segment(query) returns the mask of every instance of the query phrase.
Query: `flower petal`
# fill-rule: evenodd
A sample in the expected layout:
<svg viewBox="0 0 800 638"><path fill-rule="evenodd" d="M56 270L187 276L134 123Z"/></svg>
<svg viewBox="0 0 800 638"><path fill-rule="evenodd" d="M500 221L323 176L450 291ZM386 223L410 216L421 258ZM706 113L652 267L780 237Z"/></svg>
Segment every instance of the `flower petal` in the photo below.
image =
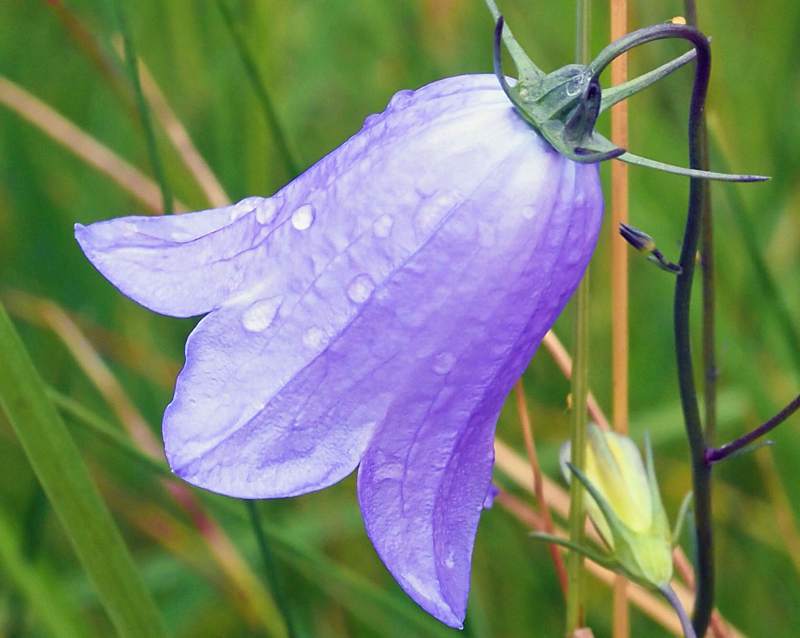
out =
<svg viewBox="0 0 800 638"><path fill-rule="evenodd" d="M364 179L372 180L371 172L394 170L396 160L409 165L409 158L384 156L413 138L426 150L459 131L464 114L488 108L511 109L492 75L466 75L439 81L415 91L400 91L385 112L368 117L361 131L271 198L249 197L232 206L186 214L154 217L131 216L75 227L75 237L90 262L125 295L159 313L182 317L209 313L234 295L258 285L277 287L290 284L275 250L296 248L271 235L281 227L314 222L313 194L325 206L337 207L338 228L328 219L325 252L342 251L363 220L378 220L381 203L394 196L399 209L411 210L420 199L407 180L384 176L377 201L369 202L376 189L362 189ZM417 185L422 189L435 190L435 171ZM322 261L328 255L311 253L311 248L318 248L318 242L307 245L306 257ZM453 153L468 152L469 140L457 140ZM384 218L387 233L391 222Z"/></svg>
<svg viewBox="0 0 800 638"><path fill-rule="evenodd" d="M396 309L374 306L373 300L386 294L399 270L434 237L469 197L516 148L539 141L518 120L493 81L470 77L439 82L394 102L387 112L368 122L363 131L277 194L291 213L287 223L276 225L257 250L244 277L256 283L239 290L199 324L187 343L187 363L178 380L174 399L164 415L164 437L168 460L175 471L193 484L234 496L264 497L285 496L318 489L341 479L356 466L377 423L382 419L392 391L385 379L406 375L414 362L382 347L384 327ZM465 245L470 247L478 228L478 210L472 208L463 223L452 224L452 234L474 233ZM494 232L487 217L483 235ZM453 92L453 85L465 85L469 90ZM458 175L452 174L453 161L460 162Z"/></svg>
<svg viewBox="0 0 800 638"><path fill-rule="evenodd" d="M264 258L264 242L280 220L281 198L250 197L232 206L187 214L151 217L132 216L95 223L88 226L75 224L75 236L86 256L98 270L126 295L150 309L163 314L182 317L203 314L217 307L239 289L252 283L255 276L264 269L259 264Z"/></svg>
<svg viewBox="0 0 800 638"><path fill-rule="evenodd" d="M596 167L576 165L555 155L531 139L488 182L478 187L434 238L392 280L393 285L379 302L395 310L396 320L382 324L384 347L412 347L419 360L410 371L383 380L393 389L392 402L367 451L359 471L359 496L366 529L384 563L407 593L427 611L449 625L460 628L466 611L472 549L478 522L491 479L493 431L505 397L576 286L595 245L602 207ZM470 220L489 234L475 237L465 230Z"/></svg>

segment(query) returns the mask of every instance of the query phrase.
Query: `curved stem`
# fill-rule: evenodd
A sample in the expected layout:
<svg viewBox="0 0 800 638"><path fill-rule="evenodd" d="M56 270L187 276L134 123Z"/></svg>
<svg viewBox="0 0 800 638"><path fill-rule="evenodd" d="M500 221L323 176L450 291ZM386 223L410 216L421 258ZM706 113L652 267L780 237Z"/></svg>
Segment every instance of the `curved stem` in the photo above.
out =
<svg viewBox="0 0 800 638"><path fill-rule="evenodd" d="M643 44L662 39L683 39L692 43L699 54L698 46L701 40L708 51L708 40L706 36L693 27L678 24L664 23L636 30L611 43L602 50L595 59L588 64L588 69L596 80L606 67L615 59L626 52ZM698 67L700 63L698 58Z"/></svg>
<svg viewBox="0 0 800 638"><path fill-rule="evenodd" d="M692 623L697 634L703 636L710 620L714 602L714 568L711 514L711 477L710 466L705 459L705 436L702 428L692 361L690 331L690 304L696 256L700 232L705 188L702 180L692 178L690 182L689 203L679 264L682 270L676 279L673 315L680 396L686 432L690 447L695 505L695 529L697 553L697 589ZM702 161L702 123L710 73L711 57L707 38L694 29L677 25L665 25L669 32L691 41L697 52L697 62L689 116L689 164L692 169L700 168Z"/></svg>
<svg viewBox="0 0 800 638"><path fill-rule="evenodd" d="M705 461L709 465L725 459L749 445L759 438L765 435L783 422L793 414L800 408L800 395L798 395L784 408L777 414L770 419L748 433L718 448L709 447L705 452Z"/></svg>
<svg viewBox="0 0 800 638"><path fill-rule="evenodd" d="M689 619L687 614L677 595L669 584L667 584L660 589L660 591L675 610L679 618L683 632L685 638L697 638L697 634Z"/></svg>

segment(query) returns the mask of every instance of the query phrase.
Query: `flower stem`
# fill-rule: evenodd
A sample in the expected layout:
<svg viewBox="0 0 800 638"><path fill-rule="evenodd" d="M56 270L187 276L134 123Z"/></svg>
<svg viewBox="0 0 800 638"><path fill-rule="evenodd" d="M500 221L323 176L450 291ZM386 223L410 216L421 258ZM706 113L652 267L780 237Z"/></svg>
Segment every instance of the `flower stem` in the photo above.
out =
<svg viewBox="0 0 800 638"><path fill-rule="evenodd" d="M697 635L679 598L670 585L665 585L660 591L675 610L679 618L683 632L685 638L697 638Z"/></svg>
<svg viewBox="0 0 800 638"><path fill-rule="evenodd" d="M288 604L278 573L276 563L262 526L256 501L243 499L247 509L249 517L257 542L262 561L263 569L271 591L277 605L281 612L289 638L296 638L297 634L294 627Z"/></svg>
<svg viewBox="0 0 800 638"><path fill-rule="evenodd" d="M588 369L589 275L588 269L577 289L576 300L574 340L575 359L571 383L572 400L571 463L582 472L585 467L587 415ZM584 590L583 556L572 550L567 558L568 590L566 612L566 633L569 637L584 624ZM584 529L584 490L580 481L572 480L570 484L569 541L578 546L585 546ZM577 0L576 23L576 62L583 65L589 61L590 7L589 0Z"/></svg>
<svg viewBox="0 0 800 638"><path fill-rule="evenodd" d="M726 458L737 452L752 443L772 430L783 422L793 414L800 408L800 394L785 407L780 412L753 430L729 443L717 448L710 447L705 450L705 460L709 466Z"/></svg>
<svg viewBox="0 0 800 638"><path fill-rule="evenodd" d="M718 372L716 360L715 293L715 270L713 221L710 186L705 182L702 189L700 255L702 294L702 348L704 391L704 425L706 444L713 445L717 418L717 382ZM708 134L704 114L701 118L699 135L700 139L700 169L709 170ZM690 26L698 28L696 0L685 0L684 4L687 22Z"/></svg>
<svg viewBox="0 0 800 638"><path fill-rule="evenodd" d="M697 553L697 589L693 617L694 630L699 635L704 635L710 619L714 601L714 574L711 514L711 468L705 459L705 437L702 427L692 362L690 329L690 305L695 263L701 227L705 187L702 180L693 177L690 182L689 203L679 264L683 270L676 278L673 314L679 387L684 421L690 448L695 506L695 529ZM702 165L702 125L711 64L710 50L707 38L695 29L681 29L681 36L692 42L697 52L696 70L689 115L689 168L698 169Z"/></svg>

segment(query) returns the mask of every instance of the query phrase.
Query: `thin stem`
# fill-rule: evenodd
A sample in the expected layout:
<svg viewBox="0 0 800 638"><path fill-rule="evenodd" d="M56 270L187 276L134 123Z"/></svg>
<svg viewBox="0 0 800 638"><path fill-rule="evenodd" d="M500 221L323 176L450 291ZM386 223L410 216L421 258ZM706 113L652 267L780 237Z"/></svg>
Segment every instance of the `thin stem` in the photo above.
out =
<svg viewBox="0 0 800 638"><path fill-rule="evenodd" d="M268 90L261 77L254 59L245 43L245 36L231 9L225 0L218 0L217 4L228 29L246 73L249 78L267 123L277 147L286 171L292 179L300 172L299 165L289 147L287 139Z"/></svg>
<svg viewBox="0 0 800 638"><path fill-rule="evenodd" d="M629 209L628 167L625 162L611 162L611 290L613 314L612 331L612 390L613 422L615 431L627 435L629 423L629 298L628 253L626 245L616 237L616 228L628 221ZM630 627L627 597L627 579L618 573L615 582L613 596L613 617L612 632L613 638L629 638ZM628 101L622 101L611 109L611 141L620 148L629 148ZM628 30L628 0L610 0L611 41L621 38ZM628 56L624 53L611 63L611 77L613 85L622 85L628 80Z"/></svg>
<svg viewBox="0 0 800 638"><path fill-rule="evenodd" d="M713 221L710 185L704 182L702 198L700 254L702 292L702 353L704 376L704 420L706 445L713 445L717 419L717 385L718 371L716 359L715 292L715 270ZM708 134L704 115L702 115L699 134L700 138L700 169L709 170ZM697 12L695 0L685 0L684 4L687 22L690 26L697 27Z"/></svg>
<svg viewBox="0 0 800 638"><path fill-rule="evenodd" d="M689 204L679 264L683 270L676 278L674 305L674 325L679 386L685 426L690 447L695 505L695 527L697 554L697 591L693 616L694 629L698 635L704 635L709 622L714 602L714 581L713 542L711 518L711 477L710 466L705 459L705 439L702 427L694 376L691 348L690 302L696 255L702 220L702 210L705 190L702 179L692 178L690 182ZM697 62L689 116L689 162L692 169L700 168L702 159L702 121L710 73L711 57L707 38L692 28L677 29L679 36L691 41L697 51Z"/></svg>
<svg viewBox="0 0 800 638"><path fill-rule="evenodd" d="M262 526L257 506L257 502L253 500L243 499L247 509L249 517L257 542L262 561L263 570L276 603L281 612L286 628L288 637L293 638L297 636L284 592L278 573L276 563Z"/></svg>
<svg viewBox="0 0 800 638"><path fill-rule="evenodd" d="M173 198L159 154L154 130L148 106L144 96L139 75L138 60L133 40L120 0L111 0L115 12L120 32L122 36L125 55L125 61L134 90L137 107L145 134L148 152L155 177L161 191L163 213L169 213L173 212Z"/></svg>
<svg viewBox="0 0 800 638"><path fill-rule="evenodd" d="M680 600L670 585L665 585L660 591L675 610L679 618L683 632L685 638L697 638L697 635Z"/></svg>
<svg viewBox="0 0 800 638"><path fill-rule="evenodd" d="M550 535L554 534L555 528L548 504L545 497L542 473L538 460L531 422L524 387L521 379L516 383L514 392L525 446L532 474L534 495L544 523L544 530ZM563 594L567 596L568 586L567 574L561 554L555 545L551 544L548 547L551 557Z"/></svg>
<svg viewBox="0 0 800 638"><path fill-rule="evenodd" d="M705 460L708 465L721 461L749 445L775 428L786 420L800 408L800 394L790 402L790 403L774 416L748 433L718 448L708 447L705 452Z"/></svg>
<svg viewBox="0 0 800 638"><path fill-rule="evenodd" d="M588 269L579 285L576 297L575 324L575 357L571 385L573 403L571 433L571 464L581 472L585 467L587 418L588 368L589 283ZM583 556L572 550L567 557L568 589L566 612L566 633L569 637L584 624L584 573ZM584 489L579 481L573 480L570 485L569 541L578 546L585 545ZM590 0L577 0L576 21L576 63L587 64L589 57L590 11Z"/></svg>

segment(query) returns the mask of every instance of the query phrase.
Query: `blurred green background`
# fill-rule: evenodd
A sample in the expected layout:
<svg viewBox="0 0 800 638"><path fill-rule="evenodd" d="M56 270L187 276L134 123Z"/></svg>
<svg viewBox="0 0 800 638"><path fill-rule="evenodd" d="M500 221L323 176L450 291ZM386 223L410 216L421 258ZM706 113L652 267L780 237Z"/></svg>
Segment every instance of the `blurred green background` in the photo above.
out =
<svg viewBox="0 0 800 638"><path fill-rule="evenodd" d="M120 432L139 425L157 433L192 322L156 316L118 294L84 259L72 238L72 225L145 210L143 203L22 115L39 113L14 87L21 87L149 176L153 173L129 78L111 42L119 31L112 4L98 1L3 0L0 11L0 297L9 309L43 378L71 401L64 415L172 634L179 636L268 636L275 622L266 604L256 543L242 503L194 491L244 560L225 559L224 545L174 502L153 466L85 425L94 418ZM800 327L800 130L799 3L788 0L757 2L700 1L699 24L713 39L714 67L708 112L712 128L711 167L772 175L767 185L713 185L718 261L719 439L727 439L770 415L797 392L800 364L796 335ZM366 115L381 110L393 93L449 75L490 71L492 23L481 0L244 0L228 6L270 94L292 153L304 168L357 132ZM272 193L291 177L217 3L141 0L123 5L138 53L230 198ZM456 636L410 603L382 566L363 532L351 477L332 489L303 497L260 504L298 631L307 636ZM796 418L773 436L776 445L719 467L715 494L719 609L743 634L755 636L795 636L800 625L800 435ZM19 558L17 568L0 561L0 636L50 636L43 614L60 608L86 636L108 636L113 630L7 422L0 412L0 556ZM526 526L498 505L483 515L476 546L467 632L469 636L559 636L562 632L563 602L546 549L528 539ZM633 436L651 433L666 507L673 517L690 481L677 395L671 327L671 277L631 255L631 406ZM641 154L684 165L686 116L692 71L685 69L631 101L631 149ZM532 58L547 71L572 61L574 46L573 2L505 0L501 7ZM687 180L635 168L631 170L631 221L653 235L667 255L677 257L687 192ZM525 377L544 471L557 479L557 449L568 435L567 382L544 350L536 356ZM610 332L614 316L610 302L608 248L613 234L607 224L592 269L592 387L603 407L610 406ZM155 116L158 147L173 194L193 210L208 207L206 196L187 170ZM608 587L591 578L588 622L597 636L610 636L611 598ZM663 21L683 12L680 2L631 0L631 27ZM641 73L685 49L675 43L655 43L633 54L631 71ZM593 2L593 52L608 42L608 4ZM522 452L516 410L509 405L497 430L500 438ZM670 635L645 614L632 607L632 636ZM22 586L21 573L35 578L48 598L42 610ZM528 492L498 469L497 484L530 504ZM568 346L571 329L568 311L555 328Z"/></svg>

